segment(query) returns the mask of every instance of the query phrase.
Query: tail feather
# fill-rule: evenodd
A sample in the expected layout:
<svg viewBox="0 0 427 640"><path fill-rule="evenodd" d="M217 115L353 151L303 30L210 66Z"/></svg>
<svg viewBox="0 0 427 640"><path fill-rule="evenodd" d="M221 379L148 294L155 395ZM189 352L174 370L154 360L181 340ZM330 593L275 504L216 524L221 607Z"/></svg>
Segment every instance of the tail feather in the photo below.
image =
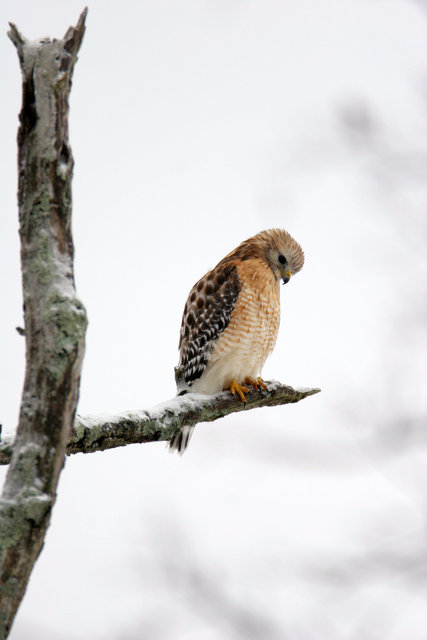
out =
<svg viewBox="0 0 427 640"><path fill-rule="evenodd" d="M188 446L195 427L193 426L184 426L178 433L173 440L170 441L169 446L169 450L172 454L172 452L176 452L181 455L182 455Z"/></svg>

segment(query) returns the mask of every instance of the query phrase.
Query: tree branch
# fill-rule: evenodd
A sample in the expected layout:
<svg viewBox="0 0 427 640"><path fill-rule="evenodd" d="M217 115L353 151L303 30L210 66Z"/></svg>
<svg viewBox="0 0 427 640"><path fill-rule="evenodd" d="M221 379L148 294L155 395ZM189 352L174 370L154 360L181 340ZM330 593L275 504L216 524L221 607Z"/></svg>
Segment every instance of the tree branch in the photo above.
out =
<svg viewBox="0 0 427 640"><path fill-rule="evenodd" d="M22 72L23 95L18 136L18 195L26 348L26 371L17 434L0 504L0 639L6 638L23 595L33 566L41 549L55 499L58 478L64 462L65 452L72 430L77 402L86 326L86 314L75 293L73 270L73 245L71 233L71 185L73 161L68 139L68 98L73 70L84 33L87 9L81 15L76 27L70 27L62 40L27 41L13 24L8 34L17 49Z"/></svg>
<svg viewBox="0 0 427 640"><path fill-rule="evenodd" d="M86 453L114 448L130 444L172 440L182 427L195 425L200 422L211 422L234 412L250 410L259 407L275 406L295 402L319 392L319 389L296 389L271 380L268 384L268 392L254 391L248 397L246 403L236 400L228 391L209 396L191 393L171 399L148 410L133 411L113 416L77 416L74 425L74 432L67 445L67 454ZM0 443L0 464L8 464L13 448L12 442L7 440Z"/></svg>

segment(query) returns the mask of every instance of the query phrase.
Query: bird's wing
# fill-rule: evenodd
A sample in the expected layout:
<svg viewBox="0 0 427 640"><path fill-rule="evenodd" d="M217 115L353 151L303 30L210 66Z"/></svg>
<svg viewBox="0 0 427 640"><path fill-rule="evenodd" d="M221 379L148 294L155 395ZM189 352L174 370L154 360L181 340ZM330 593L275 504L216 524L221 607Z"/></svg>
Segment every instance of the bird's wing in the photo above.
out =
<svg viewBox="0 0 427 640"><path fill-rule="evenodd" d="M220 334L225 330L229 323L231 315L241 288L241 285L236 264L227 262L221 263L197 282L191 290L183 313L179 343L180 353L180 366L184 366L184 377L186 382L190 383L199 378L202 374L208 362L211 351Z"/></svg>

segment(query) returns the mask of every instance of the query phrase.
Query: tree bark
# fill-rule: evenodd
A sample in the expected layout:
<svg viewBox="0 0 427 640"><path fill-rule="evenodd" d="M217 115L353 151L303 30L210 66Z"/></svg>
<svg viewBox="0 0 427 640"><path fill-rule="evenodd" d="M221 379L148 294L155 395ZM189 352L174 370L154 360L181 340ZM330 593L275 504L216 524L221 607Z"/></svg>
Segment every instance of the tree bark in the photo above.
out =
<svg viewBox="0 0 427 640"><path fill-rule="evenodd" d="M295 389L275 381L268 381L268 391L252 391L245 403L233 397L228 391L209 396L191 393L171 399L148 410L131 411L113 416L76 416L74 428L66 449L67 454L95 452L136 443L142 443L160 441L172 441L179 431L185 427L190 427L202 422L211 422L234 412L249 410L259 407L275 406L297 402L320 391L319 389ZM0 443L0 464L8 464L13 450L13 444L6 440Z"/></svg>
<svg viewBox="0 0 427 640"><path fill-rule="evenodd" d="M26 371L17 434L0 504L0 638L6 638L24 593L32 568L41 549L55 499L58 478L64 463L66 447L71 435L78 395L86 325L86 313L75 292L73 270L73 245L71 233L71 185L73 161L68 139L68 101L73 70L85 29L86 8L75 27L70 27L62 40L27 41L13 24L8 34L17 49L23 78L23 99L18 136L18 193L26 348Z"/></svg>

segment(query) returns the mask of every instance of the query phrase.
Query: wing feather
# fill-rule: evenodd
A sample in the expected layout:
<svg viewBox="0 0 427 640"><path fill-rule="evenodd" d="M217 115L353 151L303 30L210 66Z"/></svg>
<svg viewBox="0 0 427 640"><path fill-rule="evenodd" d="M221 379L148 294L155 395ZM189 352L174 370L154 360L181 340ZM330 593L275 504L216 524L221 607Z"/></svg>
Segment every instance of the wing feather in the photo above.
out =
<svg viewBox="0 0 427 640"><path fill-rule="evenodd" d="M201 376L208 363L213 346L218 337L227 327L238 296L241 286L236 264L221 263L197 282L190 292L182 318L179 347L180 351L180 365L184 367L184 380L189 384Z"/></svg>

